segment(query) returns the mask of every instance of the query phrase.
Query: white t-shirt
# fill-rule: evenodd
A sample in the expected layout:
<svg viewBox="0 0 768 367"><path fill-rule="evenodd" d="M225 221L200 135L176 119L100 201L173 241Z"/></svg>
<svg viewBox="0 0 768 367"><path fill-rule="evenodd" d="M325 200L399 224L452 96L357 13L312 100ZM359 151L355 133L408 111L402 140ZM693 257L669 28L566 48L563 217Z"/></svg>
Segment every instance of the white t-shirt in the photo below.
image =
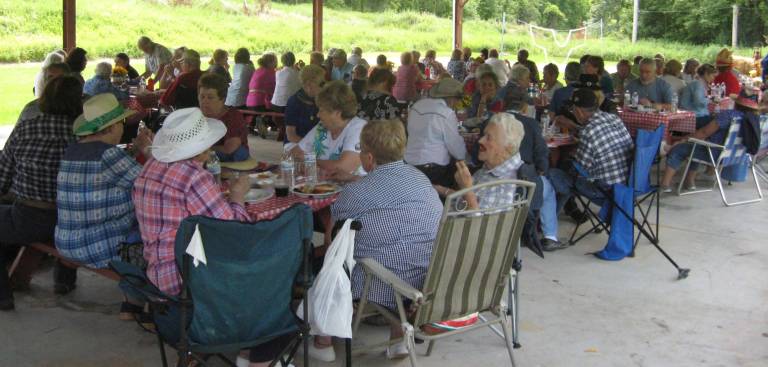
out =
<svg viewBox="0 0 768 367"><path fill-rule="evenodd" d="M446 167L450 162L452 156L457 160L464 160L467 154L465 142L458 132L458 120L455 112L449 107L443 99L424 98L415 103L409 111L407 127L408 135L405 156L406 162L415 166L429 164L435 164Z"/></svg>
<svg viewBox="0 0 768 367"><path fill-rule="evenodd" d="M275 87L272 99L271 104L276 106L285 107L289 98L297 92L302 86L301 84L299 71L291 67L284 67L276 72L275 81Z"/></svg>
<svg viewBox="0 0 768 367"><path fill-rule="evenodd" d="M350 152L360 153L360 134L367 121L357 117L353 117L335 140L333 139L330 132L323 126L322 121L313 128L299 143L299 147L305 152L314 151L317 160L339 160L343 152L349 151Z"/></svg>

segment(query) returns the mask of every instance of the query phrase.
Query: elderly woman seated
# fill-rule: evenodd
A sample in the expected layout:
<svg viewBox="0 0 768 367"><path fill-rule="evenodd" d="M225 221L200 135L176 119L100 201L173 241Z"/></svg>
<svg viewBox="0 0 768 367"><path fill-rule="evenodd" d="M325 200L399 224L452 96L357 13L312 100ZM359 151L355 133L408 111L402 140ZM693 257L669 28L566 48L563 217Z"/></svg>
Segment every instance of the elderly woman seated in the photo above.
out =
<svg viewBox="0 0 768 367"><path fill-rule="evenodd" d="M227 92L227 83L225 79L217 74L205 74L200 79L198 83L198 97L200 109L205 117L215 119L223 122L227 129L225 136L212 147L222 162L234 162L247 160L250 156L248 144L248 129L241 112L234 108L226 106L224 102Z"/></svg>
<svg viewBox="0 0 768 367"><path fill-rule="evenodd" d="M96 66L95 74L92 78L85 82L83 89L83 94L90 96L93 96L104 93L109 93L115 96L120 101L126 100L128 97L128 93L114 86L111 81L112 67L110 63L106 62L101 62Z"/></svg>
<svg viewBox="0 0 768 367"><path fill-rule="evenodd" d="M366 124L366 121L356 116L357 110L357 104L355 96L350 87L342 81L334 81L326 84L320 91L315 99L318 109L318 115L320 122L292 149L292 153L300 159L307 153L314 153L319 168L333 174L349 173L360 169L360 132Z"/></svg>
<svg viewBox="0 0 768 367"><path fill-rule="evenodd" d="M181 73L165 91L160 99L160 104L173 107L177 109L193 107L197 107L199 103L197 96L197 85L202 73L200 69L200 56L198 52L188 48L183 54L183 60L181 63Z"/></svg>
<svg viewBox="0 0 768 367"><path fill-rule="evenodd" d="M120 260L119 247L140 242L131 194L134 182L143 167L123 149L117 147L123 134L125 120L136 112L122 107L112 94L106 93L93 96L83 106L84 113L75 121L73 131L80 138L77 143L69 145L61 160L58 173L56 202L57 210L57 223L55 231L55 244L60 254L82 265L94 268L106 268L111 260ZM148 157L152 135L148 129L142 129L135 141L134 148ZM141 313L141 308L125 302L121 307L121 318L134 320L134 313Z"/></svg>
<svg viewBox="0 0 768 367"><path fill-rule="evenodd" d="M429 98L421 99L412 106L409 113L407 127L409 137L405 155L406 161L420 170L428 177L433 184L449 187L453 186L451 159L460 161L465 159L467 154L465 142L458 132L458 120L453 108L463 98L463 88L462 83L450 78L439 81L429 92Z"/></svg>
<svg viewBox="0 0 768 367"><path fill-rule="evenodd" d="M472 96L472 102L467 112L467 118L476 118L482 121L487 120L495 112L500 112L503 108L502 97L498 93L500 86L496 74L492 71L487 71L478 77L476 83L477 89Z"/></svg>
<svg viewBox="0 0 768 367"><path fill-rule="evenodd" d="M320 66L310 64L302 69L300 73L301 89L288 99L285 111L285 117L286 133L284 143L285 150L290 150L304 138L317 124L318 109L315 103L315 98L325 83L325 70Z"/></svg>
<svg viewBox="0 0 768 367"><path fill-rule="evenodd" d="M345 51L341 49L337 49L332 55L332 59L331 80L335 81L339 80L349 84L352 81L354 65L347 61L347 56Z"/></svg>
<svg viewBox="0 0 768 367"><path fill-rule="evenodd" d="M248 85L252 75L255 70L253 64L250 59L250 52L245 48L239 48L236 52L234 58L235 63L232 74L232 81L230 84L225 102L226 106L234 107L240 109L246 109L246 97L248 93Z"/></svg>
<svg viewBox="0 0 768 367"><path fill-rule="evenodd" d="M61 160L57 182L57 200L58 218L55 233L56 246L62 255L84 265L95 268L106 268L110 260L119 260L118 247L124 242L138 242L138 231L131 195L134 181L143 167L123 149L116 147L122 137L125 120L136 112L129 109L124 109L112 94L99 94L86 101L83 107L84 112L74 123L73 133L81 139L68 147ZM149 153L147 148L151 143L151 133L144 128L136 141L135 147L142 153Z"/></svg>
<svg viewBox="0 0 768 367"><path fill-rule="evenodd" d="M216 49L213 54L212 58L209 62L209 69L206 71L209 73L215 73L221 76L225 79L227 83L230 83L232 80L229 70L230 66L228 63L228 52L224 50L220 49Z"/></svg>
<svg viewBox="0 0 768 367"><path fill-rule="evenodd" d="M133 200L144 246L144 256L148 264L146 274L150 282L167 295L178 295L181 290L181 278L175 262L174 245L175 236L182 221L189 216L198 215L220 219L246 221L250 219L244 205L244 198L250 186L247 176L241 176L229 184L230 195L227 201L215 179L203 166L211 154L211 147L226 135L227 127L220 121L205 117L198 108L188 108L175 111L169 115L153 140L152 150L153 158L148 161L134 183ZM251 366L266 366L285 346L283 337L251 349Z"/></svg>
<svg viewBox="0 0 768 367"><path fill-rule="evenodd" d="M399 119L403 109L396 99L391 94L396 78L392 72L384 68L374 69L368 79L367 92L363 99L357 116L369 121L388 119Z"/></svg>
<svg viewBox="0 0 768 367"><path fill-rule="evenodd" d="M513 88L517 88L526 91L530 83L531 73L529 69L522 64L518 63L511 68L510 77L506 85L498 91L498 96L503 99L503 96L507 94L508 89ZM527 117L535 118L536 114L535 108L531 108L527 113ZM532 100L528 100L529 104L534 104Z"/></svg>
<svg viewBox="0 0 768 367"><path fill-rule="evenodd" d="M520 156L519 151L524 135L524 126L512 114L500 113L495 115L490 119L483 136L479 141L480 148L479 157L484 163L483 167L472 176L464 161L456 162L457 170L455 176L456 181L460 189L470 188L474 185L502 179L518 179L518 170L524 163ZM467 193L465 197L467 208L471 210L476 209L497 207L514 201L516 188L511 185L506 187ZM449 195L453 192L449 190L445 193Z"/></svg>
<svg viewBox="0 0 768 367"><path fill-rule="evenodd" d="M422 287L428 269L433 243L436 237L443 208L439 198L429 181L421 172L403 162L406 140L403 124L398 120L373 121L362 129L360 158L364 168L369 174L360 180L346 186L332 207L333 220L356 219L362 223L362 230L356 234L354 258L373 258L400 278L418 289ZM369 300L390 309L396 309L394 293L390 287L375 279L370 286ZM333 361L335 356L328 337L317 337L310 351L312 356L325 361ZM364 281L364 275L361 268L357 266L352 275L353 298L361 298ZM408 353L403 341L387 349L388 358L404 357ZM391 340L402 337L402 328L398 325L391 328Z"/></svg>

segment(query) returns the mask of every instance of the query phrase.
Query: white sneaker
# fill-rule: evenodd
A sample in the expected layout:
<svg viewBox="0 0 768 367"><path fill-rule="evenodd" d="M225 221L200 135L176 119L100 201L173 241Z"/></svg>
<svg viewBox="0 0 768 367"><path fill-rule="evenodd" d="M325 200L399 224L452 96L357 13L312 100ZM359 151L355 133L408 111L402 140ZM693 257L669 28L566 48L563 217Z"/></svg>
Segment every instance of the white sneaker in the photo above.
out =
<svg viewBox="0 0 768 367"><path fill-rule="evenodd" d="M336 358L335 351L332 345L324 348L320 348L316 347L314 343L314 339L310 338L308 341L309 345L308 349L309 351L309 357L324 362L334 362ZM297 351L297 354L303 354L304 346L300 346Z"/></svg>
<svg viewBox="0 0 768 367"><path fill-rule="evenodd" d="M407 342L408 341L404 340L396 344L387 347L386 354L388 359L401 359L409 356L409 352L407 346Z"/></svg>
<svg viewBox="0 0 768 367"><path fill-rule="evenodd" d="M250 365L250 361L246 358L242 357L238 355L237 359L236 360L236 366L239 367L247 367ZM283 367L280 362L277 362L275 366L278 367ZM294 365L289 363L286 367L295 367Z"/></svg>

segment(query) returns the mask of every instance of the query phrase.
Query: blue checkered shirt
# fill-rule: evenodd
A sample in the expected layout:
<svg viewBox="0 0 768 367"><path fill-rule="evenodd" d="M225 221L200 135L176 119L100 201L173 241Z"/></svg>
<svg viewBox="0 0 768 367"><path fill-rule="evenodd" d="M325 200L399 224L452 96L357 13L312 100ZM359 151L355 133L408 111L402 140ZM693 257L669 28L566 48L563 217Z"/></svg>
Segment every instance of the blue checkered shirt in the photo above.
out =
<svg viewBox="0 0 768 367"><path fill-rule="evenodd" d="M138 228L131 196L134 181L143 167L121 149L101 142L74 144L68 148L61 162L58 177L58 194L57 198L58 218L55 233L56 247L62 255L90 267L106 268L110 260L119 260L118 247L126 238L131 229Z"/></svg>
<svg viewBox="0 0 768 367"><path fill-rule="evenodd" d="M474 184L480 184L505 179L517 179L517 171L523 164L520 154L516 154L499 165L491 169L484 167L477 171L473 176ZM479 206L482 209L502 207L510 204L515 201L516 189L516 185L499 185L494 187L479 189L475 192Z"/></svg>
<svg viewBox="0 0 768 367"><path fill-rule="evenodd" d="M580 140L576 154L575 160L589 173L590 177L609 185L627 181L633 141L624 124L618 116L601 111L597 111L589 120L588 124L579 133Z"/></svg>
<svg viewBox="0 0 768 367"><path fill-rule="evenodd" d="M423 173L402 161L398 161L377 167L365 177L359 181L346 186L332 207L332 216L334 220L355 219L361 222L363 229L356 234L354 255L355 259L366 258L373 258L400 278L417 289L421 289L429 266L433 243L436 238L443 207L436 191ZM368 300L391 309L396 309L393 289L380 281L374 280L371 284ZM364 279L362 269L358 266L352 271L352 285L353 297L357 299L361 298Z"/></svg>

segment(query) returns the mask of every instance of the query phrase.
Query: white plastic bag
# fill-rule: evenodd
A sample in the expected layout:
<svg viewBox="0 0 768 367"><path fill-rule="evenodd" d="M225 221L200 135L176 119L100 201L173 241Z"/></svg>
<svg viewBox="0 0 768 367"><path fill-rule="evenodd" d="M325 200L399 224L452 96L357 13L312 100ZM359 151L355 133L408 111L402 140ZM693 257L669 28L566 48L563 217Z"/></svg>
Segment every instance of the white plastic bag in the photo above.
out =
<svg viewBox="0 0 768 367"><path fill-rule="evenodd" d="M350 281L343 267L345 263L351 274L355 264L353 256L355 231L350 229L352 220L348 219L337 234L325 255L324 264L313 285L308 291L309 308L308 306L310 331L312 335L334 336L342 338L352 338L352 325L353 311L351 287ZM299 304L297 315L303 319L303 305Z"/></svg>

